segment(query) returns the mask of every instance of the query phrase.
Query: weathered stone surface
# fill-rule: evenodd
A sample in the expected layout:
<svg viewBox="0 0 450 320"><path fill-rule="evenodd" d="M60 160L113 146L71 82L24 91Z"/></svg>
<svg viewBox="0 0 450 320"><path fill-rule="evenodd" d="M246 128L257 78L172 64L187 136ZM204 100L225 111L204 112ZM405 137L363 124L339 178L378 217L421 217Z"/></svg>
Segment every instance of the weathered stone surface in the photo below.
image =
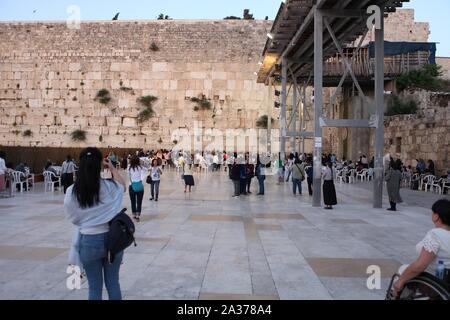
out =
<svg viewBox="0 0 450 320"><path fill-rule="evenodd" d="M245 126L254 127L267 91L263 85L256 85L254 72L258 70L258 60L265 42L267 30L272 26L270 21L144 21L136 22L117 21L83 23L80 30L69 30L64 23L1 23L0 44L0 122L10 126L0 136L0 145L25 146L34 145L56 147L61 145L72 146L69 135L73 129L65 126L73 126L89 132L87 143L103 147L122 147L139 148L172 147L171 132L180 127L194 128L194 121L202 121L204 128L213 127L222 130L241 127L241 121L237 121L231 116L239 109L243 108L253 112L243 113ZM142 107L137 101L137 97L153 95L159 98L154 106L155 118L139 126L135 120ZM193 112L195 104L185 99L203 95L212 100L213 107L211 111ZM112 100L105 106L94 100L100 89L108 89ZM15 133L33 129L32 141ZM15 119L23 107L33 111L29 116ZM153 41L159 46L158 51L149 50ZM144 136L140 135L141 131L149 136L146 144ZM215 111L223 116L213 118ZM163 144L155 143L161 137Z"/></svg>

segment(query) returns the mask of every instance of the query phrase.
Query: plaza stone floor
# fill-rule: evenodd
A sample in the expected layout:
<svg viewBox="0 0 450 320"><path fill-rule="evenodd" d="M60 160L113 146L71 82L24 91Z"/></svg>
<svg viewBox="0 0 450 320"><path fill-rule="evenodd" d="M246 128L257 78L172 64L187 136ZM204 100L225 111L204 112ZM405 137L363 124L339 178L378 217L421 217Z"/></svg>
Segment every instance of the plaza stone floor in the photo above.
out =
<svg viewBox="0 0 450 320"><path fill-rule="evenodd" d="M142 222L137 225L137 247L130 247L126 252L120 275L124 299L383 299L390 278L400 264L409 262L415 258L414 246L432 226L429 207L439 196L402 189L405 202L397 213L372 209L370 188L368 184L337 185L339 205L332 211L311 207L311 198L307 195L293 197L290 184L276 185L274 176L266 181L266 197L256 197L256 180L252 181L254 195L231 198L232 186L225 173L196 174L197 185L191 194L185 195L179 174L172 172L162 175L160 202L150 202L148 189L145 196ZM63 194L44 192L42 184L38 184L34 191L18 194L13 198L0 200L0 299L87 299L87 282L81 290L69 291L66 287L67 256L73 229L63 216ZM382 273L382 290L368 290L366 268L371 265L380 265ZM128 195L124 195L124 206L129 207Z"/></svg>

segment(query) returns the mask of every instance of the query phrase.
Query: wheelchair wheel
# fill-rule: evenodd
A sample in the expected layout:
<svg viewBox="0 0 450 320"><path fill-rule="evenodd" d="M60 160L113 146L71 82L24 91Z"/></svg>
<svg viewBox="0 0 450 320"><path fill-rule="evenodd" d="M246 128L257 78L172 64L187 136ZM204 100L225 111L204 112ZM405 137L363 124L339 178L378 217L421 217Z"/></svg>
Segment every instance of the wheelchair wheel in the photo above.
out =
<svg viewBox="0 0 450 320"><path fill-rule="evenodd" d="M429 273L423 273L415 278L410 280L406 283L404 288L399 294L396 300L450 300L450 294L448 286L443 282Z"/></svg>

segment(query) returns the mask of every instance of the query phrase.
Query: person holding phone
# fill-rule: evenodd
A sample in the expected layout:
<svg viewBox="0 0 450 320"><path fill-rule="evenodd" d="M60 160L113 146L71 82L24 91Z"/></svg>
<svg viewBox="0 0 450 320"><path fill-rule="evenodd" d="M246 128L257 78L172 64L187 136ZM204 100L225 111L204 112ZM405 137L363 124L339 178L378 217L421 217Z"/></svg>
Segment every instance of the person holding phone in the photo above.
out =
<svg viewBox="0 0 450 320"><path fill-rule="evenodd" d="M77 228L73 240L69 255L69 265L76 265L85 270L89 285L89 300L102 300L103 282L106 286L110 300L121 300L122 296L119 281L119 271L123 256L123 251L115 255L115 259L112 264L107 261L107 254L106 245L108 240L109 222L117 216L122 209L123 197L125 190L125 181L109 159L104 159L99 149L95 148L88 148L81 151L79 170L74 184L68 187L64 201L64 210L66 218ZM108 168L112 175L112 179L101 179L102 164Z"/></svg>

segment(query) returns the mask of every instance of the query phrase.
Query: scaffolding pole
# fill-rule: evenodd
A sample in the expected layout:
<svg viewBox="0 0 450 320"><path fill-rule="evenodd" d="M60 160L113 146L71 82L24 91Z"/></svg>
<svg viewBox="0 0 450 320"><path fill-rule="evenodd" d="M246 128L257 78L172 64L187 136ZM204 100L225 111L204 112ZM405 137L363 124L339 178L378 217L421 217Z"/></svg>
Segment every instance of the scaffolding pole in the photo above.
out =
<svg viewBox="0 0 450 320"><path fill-rule="evenodd" d="M321 205L322 194L321 189L321 177L322 165L321 161L322 155L322 129L320 125L320 118L322 114L323 100L323 16L317 8L314 8L314 156L314 169L313 190L313 207L320 207Z"/></svg>
<svg viewBox="0 0 450 320"><path fill-rule="evenodd" d="M384 146L384 108L385 110L384 101L384 13L381 9L380 28L375 30L375 93L376 115L376 130L375 153L374 184L374 208L382 208L383 189L384 177L384 166L383 162Z"/></svg>

